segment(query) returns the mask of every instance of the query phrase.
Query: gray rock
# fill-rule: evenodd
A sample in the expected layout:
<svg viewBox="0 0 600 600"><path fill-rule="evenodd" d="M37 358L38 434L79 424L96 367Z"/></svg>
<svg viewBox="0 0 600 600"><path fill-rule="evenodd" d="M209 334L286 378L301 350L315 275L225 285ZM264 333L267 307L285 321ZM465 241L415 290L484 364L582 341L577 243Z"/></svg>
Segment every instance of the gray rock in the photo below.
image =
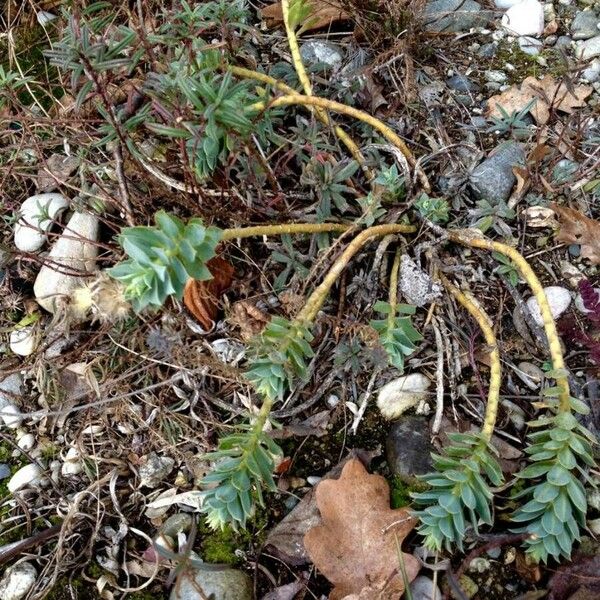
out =
<svg viewBox="0 0 600 600"><path fill-rule="evenodd" d="M154 488L158 486L164 478L170 474L174 467L175 462L172 458L165 456L159 456L153 452L143 458L143 464L139 467L140 487L145 487Z"/></svg>
<svg viewBox="0 0 600 600"><path fill-rule="evenodd" d="M598 24L600 23L599 17L592 11L587 10L578 12L572 22L570 28L572 36L574 40L586 40L599 34Z"/></svg>
<svg viewBox="0 0 600 600"><path fill-rule="evenodd" d="M0 480L6 479L6 478L10 477L12 473L10 467L10 466L5 463L0 463Z"/></svg>
<svg viewBox="0 0 600 600"><path fill-rule="evenodd" d="M525 155L522 145L515 142L509 142L499 147L482 163L475 168L470 177L470 183L476 197L480 200L485 199L493 205L507 200L516 182L516 178L512 171L513 165L525 165Z"/></svg>
<svg viewBox="0 0 600 600"><path fill-rule="evenodd" d="M570 48L572 42L572 38L569 36L563 35L558 37L555 43L554 47L558 49L562 48L565 49Z"/></svg>
<svg viewBox="0 0 600 600"><path fill-rule="evenodd" d="M161 527L161 533L174 539L176 538L178 533L182 532L186 532L191 528L193 520L192 516L188 513L176 513L167 519Z"/></svg>
<svg viewBox="0 0 600 600"><path fill-rule="evenodd" d="M220 570L199 570L191 574L185 573L174 587L170 595L170 600L203 600L207 598L214 600L252 600L252 594L253 588L251 579L247 574L237 570L227 568ZM202 590L203 595L199 592L198 587Z"/></svg>
<svg viewBox="0 0 600 600"><path fill-rule="evenodd" d="M456 91L461 92L476 92L480 89L478 85L466 76L461 74L458 74L446 80L446 85L450 88Z"/></svg>
<svg viewBox="0 0 600 600"><path fill-rule="evenodd" d="M498 44L491 42L493 43L488 43L481 46L477 53L481 58L492 58L496 55L498 48Z"/></svg>
<svg viewBox="0 0 600 600"><path fill-rule="evenodd" d="M600 60L596 59L586 68L582 72L582 77L586 80L591 83L595 83L600 81Z"/></svg>
<svg viewBox="0 0 600 600"><path fill-rule="evenodd" d="M567 289L560 286L547 286L544 290L553 318L556 320L567 310L571 303L572 299L571 293ZM533 296L527 300L526 304L533 318L537 325L542 326L543 321L537 299Z"/></svg>
<svg viewBox="0 0 600 600"><path fill-rule="evenodd" d="M433 581L427 577L423 576L418 576L411 583L410 588L413 600L442 600L442 595L437 585L434 585Z"/></svg>
<svg viewBox="0 0 600 600"><path fill-rule="evenodd" d="M343 56L342 49L338 46L329 42L317 40L311 40L302 44L300 48L300 53L303 60L307 65L326 65L328 70L338 70L342 64Z"/></svg>
<svg viewBox="0 0 600 600"><path fill-rule="evenodd" d="M386 456L389 468L393 474L406 478L411 478L417 475L424 474L431 470L432 464L430 454L432 447L430 443L428 422L425 417L404 415L401 419L393 423L386 440Z"/></svg>
<svg viewBox="0 0 600 600"><path fill-rule="evenodd" d="M17 373L9 375L0 381L0 410L9 404L13 404L15 400L21 397L23 393L23 381L21 375Z"/></svg>
<svg viewBox="0 0 600 600"><path fill-rule="evenodd" d="M401 259L399 278L399 290L410 304L420 307L430 303L441 296L441 286L436 282L407 255L403 255Z"/></svg>
<svg viewBox="0 0 600 600"><path fill-rule="evenodd" d="M582 60L588 60L600 56L600 35L591 38L580 42L577 46L576 53L578 57Z"/></svg>
<svg viewBox="0 0 600 600"><path fill-rule="evenodd" d="M526 54L533 56L537 56L541 52L543 45L542 41L532 37L528 36L523 36L518 38L518 43L521 50Z"/></svg>
<svg viewBox="0 0 600 600"><path fill-rule="evenodd" d="M479 3L473 0L433 0L426 5L423 17L426 29L435 32L457 32L466 31L474 27L484 26L490 18L489 11L482 11Z"/></svg>
<svg viewBox="0 0 600 600"><path fill-rule="evenodd" d="M498 70L488 70L484 72L484 78L489 82L499 83L503 83L507 81L507 75L504 71Z"/></svg>

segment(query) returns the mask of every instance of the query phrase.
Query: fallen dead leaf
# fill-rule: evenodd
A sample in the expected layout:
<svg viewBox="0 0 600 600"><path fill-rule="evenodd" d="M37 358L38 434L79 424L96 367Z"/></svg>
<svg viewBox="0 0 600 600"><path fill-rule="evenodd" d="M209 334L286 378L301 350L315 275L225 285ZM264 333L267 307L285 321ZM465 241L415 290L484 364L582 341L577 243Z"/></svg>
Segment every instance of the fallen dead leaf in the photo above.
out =
<svg viewBox="0 0 600 600"><path fill-rule="evenodd" d="M581 244L581 256L588 259L594 265L600 264L600 221L594 220L587 217L577 210L551 203L551 208L558 216L560 225L560 229L555 237L558 241L570 244Z"/></svg>
<svg viewBox="0 0 600 600"><path fill-rule="evenodd" d="M383 477L369 473L358 459L352 459L345 464L339 480L321 480L316 489L316 501L324 524L310 529L304 538L304 545L312 561L334 586L329 600L340 600L353 594L360 598L377 598L383 592L386 599L399 598L405 589L398 561L398 547L417 523L407 509L390 509L390 488ZM403 553L408 580L412 582L419 570L419 562L411 555Z"/></svg>
<svg viewBox="0 0 600 600"><path fill-rule="evenodd" d="M240 328L240 333L243 340L248 341L261 332L269 321L269 316L264 312L249 301L238 301L233 304L228 319L231 324Z"/></svg>
<svg viewBox="0 0 600 600"><path fill-rule="evenodd" d="M548 207L538 206L530 206L524 212L524 214L528 227L539 228L552 227L556 225L556 221L555 219L556 215L554 211Z"/></svg>
<svg viewBox="0 0 600 600"><path fill-rule="evenodd" d="M501 118L502 114L499 108L500 105L508 114L519 111L526 107L534 98L536 101L530 112L538 125L546 124L550 117L550 108L571 114L577 108L584 107L586 98L593 92L592 86L578 85L572 87L572 94L564 83L557 83L552 76L547 75L543 79L539 80L532 76L528 77L518 86L513 86L501 93L492 97L488 101L487 116Z"/></svg>
<svg viewBox="0 0 600 600"><path fill-rule="evenodd" d="M331 25L336 22L350 19L350 15L345 11L337 0L317 0L312 3L312 10L306 22L302 27L303 31L308 31L320 29ZM277 2L261 9L261 16L267 23L267 25L272 27L283 23L283 16L281 2Z"/></svg>
<svg viewBox="0 0 600 600"><path fill-rule="evenodd" d="M223 292L230 286L233 278L234 270L233 266L225 260L219 257L214 257L208 261L207 266L213 276L211 280L201 281L191 279L187 282L184 290L183 301L186 307L198 321L205 331L211 331L218 312L218 301Z"/></svg>

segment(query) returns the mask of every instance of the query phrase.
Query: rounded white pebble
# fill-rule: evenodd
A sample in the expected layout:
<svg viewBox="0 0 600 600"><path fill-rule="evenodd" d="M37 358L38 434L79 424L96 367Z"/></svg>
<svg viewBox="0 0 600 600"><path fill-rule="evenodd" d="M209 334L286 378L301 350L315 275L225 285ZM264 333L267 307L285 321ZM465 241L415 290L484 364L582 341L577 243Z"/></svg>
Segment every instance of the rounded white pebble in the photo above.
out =
<svg viewBox="0 0 600 600"><path fill-rule="evenodd" d="M22 204L19 212L20 218L14 228L14 241L17 248L24 252L34 252L40 249L47 239L47 233L58 213L68 207L69 202L62 194L54 193L44 193L29 197Z"/></svg>
<svg viewBox="0 0 600 600"><path fill-rule="evenodd" d="M36 338L33 326L27 326L11 332L9 340L9 346L12 352L21 356L27 356L33 353L36 347Z"/></svg>
<svg viewBox="0 0 600 600"><path fill-rule="evenodd" d="M63 476L76 475L80 473L83 469L82 463L81 463L79 450L75 447L71 447L67 452L64 462L61 467L61 473Z"/></svg>
<svg viewBox="0 0 600 600"><path fill-rule="evenodd" d="M37 578L37 571L31 563L25 562L21 562L9 568L5 571L4 575L0 581L0 597L3 600L20 600L27 595L35 583Z"/></svg>
<svg viewBox="0 0 600 600"><path fill-rule="evenodd" d="M559 318L568 308L572 299L571 293L566 289L559 286L549 286L544 289L551 311L552 315L555 320ZM527 300L527 306L534 320L539 326L543 326L543 321L537 300L533 296Z"/></svg>
<svg viewBox="0 0 600 600"><path fill-rule="evenodd" d="M13 404L9 403L3 407L0 411L0 415L2 420L6 426L12 429L16 429L22 424L23 418L20 411L18 407Z"/></svg>
<svg viewBox="0 0 600 600"><path fill-rule="evenodd" d="M42 477L42 473L40 467L36 464L29 464L21 468L12 476L7 485L8 490L13 493L27 486L31 486L39 484Z"/></svg>
<svg viewBox="0 0 600 600"><path fill-rule="evenodd" d="M27 452L31 450L35 446L36 440L34 435L30 433L25 434L18 440L17 445L23 450Z"/></svg>

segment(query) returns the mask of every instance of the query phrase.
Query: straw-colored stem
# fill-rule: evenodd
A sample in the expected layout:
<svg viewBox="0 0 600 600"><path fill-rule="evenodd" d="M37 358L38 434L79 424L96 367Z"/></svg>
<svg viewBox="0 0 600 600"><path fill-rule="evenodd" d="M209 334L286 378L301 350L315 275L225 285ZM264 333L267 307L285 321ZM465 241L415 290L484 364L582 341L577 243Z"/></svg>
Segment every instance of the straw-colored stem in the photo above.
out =
<svg viewBox="0 0 600 600"><path fill-rule="evenodd" d="M227 229L222 232L222 240L226 241L239 238L244 238L258 236L278 236L288 234L308 234L334 232L345 232L352 228L351 225L332 223L287 223L289 224L266 225L253 226Z"/></svg>
<svg viewBox="0 0 600 600"><path fill-rule="evenodd" d="M319 107L351 117L366 123L383 135L389 143L396 147L404 156L411 166L415 168L424 190L428 193L431 189L427 177L420 167L418 167L415 159L412 153L401 138L388 126L380 120L365 112L338 102L324 98L303 96L299 94L290 94L273 99L271 102L258 102L250 107L254 110L264 110L270 107L273 108L281 106L297 105L312 106Z"/></svg>
<svg viewBox="0 0 600 600"><path fill-rule="evenodd" d="M490 442L494 429L497 416L501 383L501 368L500 355L496 338L488 316L473 300L443 277L441 277L442 282L450 294L468 311L478 324L482 331L487 344L490 349L489 357L490 361L490 378L487 403L484 417L484 421L481 432L486 441Z"/></svg>
<svg viewBox="0 0 600 600"><path fill-rule="evenodd" d="M416 231L413 226L398 224L386 224L371 227L364 230L355 237L348 245L344 251L335 261L329 270L321 283L311 294L303 308L298 314L295 320L305 324L311 324L324 302L331 288L338 279L354 255L372 238L384 236L389 234L408 233Z"/></svg>
<svg viewBox="0 0 600 600"><path fill-rule="evenodd" d="M512 260L515 266L529 286L539 306L547 339L553 367L556 372L556 383L560 391L559 398L559 411L564 412L570 412L570 393L560 340L557 331L555 322L543 287L535 273L525 258L515 249L505 244L474 235L469 231L451 231L448 236L451 240L467 246L498 252Z"/></svg>

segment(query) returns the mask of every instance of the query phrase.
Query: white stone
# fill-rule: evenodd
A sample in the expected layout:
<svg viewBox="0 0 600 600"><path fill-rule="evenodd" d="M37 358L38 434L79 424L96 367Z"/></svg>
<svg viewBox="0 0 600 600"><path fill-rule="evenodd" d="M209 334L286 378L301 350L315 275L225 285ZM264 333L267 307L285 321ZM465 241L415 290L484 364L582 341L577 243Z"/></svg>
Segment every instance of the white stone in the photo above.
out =
<svg viewBox="0 0 600 600"><path fill-rule="evenodd" d="M0 598L3 600L20 600L26 596L36 582L37 576L37 571L31 563L25 562L21 562L7 569L0 581Z"/></svg>
<svg viewBox="0 0 600 600"><path fill-rule="evenodd" d="M26 433L18 440L17 444L20 448L26 452L29 452L35 446L36 440L34 435L30 433Z"/></svg>
<svg viewBox="0 0 600 600"><path fill-rule="evenodd" d="M97 246L94 242L98 240L99 226L99 220L97 216L92 214L76 212L70 218L63 233L53 246L49 254L49 259L59 264L66 270L87 273L93 272L96 268ZM74 290L82 286L86 278L78 275L60 273L51 266L43 265L34 283L34 292L36 299L42 308L53 313L62 305L60 299Z"/></svg>
<svg viewBox="0 0 600 600"><path fill-rule="evenodd" d="M544 13L542 4L536 0L523 0L509 9L502 17L502 24L505 29L514 35L523 36L531 36L535 37L541 35L544 29Z"/></svg>
<svg viewBox="0 0 600 600"><path fill-rule="evenodd" d="M523 0L494 0L494 3L497 8L505 10L510 8L515 5L520 3Z"/></svg>
<svg viewBox="0 0 600 600"><path fill-rule="evenodd" d="M27 356L33 353L37 345L37 339L34 327L32 326L26 326L12 331L9 338L9 347L13 353L23 356Z"/></svg>
<svg viewBox="0 0 600 600"><path fill-rule="evenodd" d="M16 429L22 424L23 418L19 409L15 404L9 403L4 406L0 411L0 417L6 426L12 429Z"/></svg>
<svg viewBox="0 0 600 600"><path fill-rule="evenodd" d="M46 11L38 11L36 14L37 21L42 27L46 25L57 18L57 15Z"/></svg>
<svg viewBox="0 0 600 600"><path fill-rule="evenodd" d="M583 70L581 75L583 79L590 83L595 83L600 81L600 60L595 58L587 68Z"/></svg>
<svg viewBox="0 0 600 600"><path fill-rule="evenodd" d="M568 308L572 300L571 293L565 288L558 286L549 286L544 289L552 314L555 320L559 318ZM534 296L528 299L526 304L534 320L538 325L542 326L543 322L539 306Z"/></svg>
<svg viewBox="0 0 600 600"><path fill-rule="evenodd" d="M81 458L79 450L75 447L71 447L67 452L65 459L61 467L61 475L66 476L77 475L83 470L83 466L81 462Z"/></svg>
<svg viewBox="0 0 600 600"><path fill-rule="evenodd" d="M576 46L576 54L578 58L585 61L596 57L600 56L600 35L580 42Z"/></svg>
<svg viewBox="0 0 600 600"><path fill-rule="evenodd" d="M42 472L40 468L37 464L28 464L21 468L12 476L7 485L8 490L13 493L27 486L32 486L37 485L41 482L42 476Z"/></svg>
<svg viewBox="0 0 600 600"><path fill-rule="evenodd" d="M20 217L14 228L14 238L15 246L20 250L26 252L34 252L40 249L47 239L47 232L58 214L69 206L69 202L63 195L56 193L45 193L32 196L26 199L21 206L19 213ZM41 218L46 216L50 218Z"/></svg>
<svg viewBox="0 0 600 600"><path fill-rule="evenodd" d="M424 375L419 373L413 373L408 375L400 377L389 382L380 389L377 399L377 404L383 417L389 420L399 417L407 410L417 405L419 402L427 397L427 391L432 382Z"/></svg>

